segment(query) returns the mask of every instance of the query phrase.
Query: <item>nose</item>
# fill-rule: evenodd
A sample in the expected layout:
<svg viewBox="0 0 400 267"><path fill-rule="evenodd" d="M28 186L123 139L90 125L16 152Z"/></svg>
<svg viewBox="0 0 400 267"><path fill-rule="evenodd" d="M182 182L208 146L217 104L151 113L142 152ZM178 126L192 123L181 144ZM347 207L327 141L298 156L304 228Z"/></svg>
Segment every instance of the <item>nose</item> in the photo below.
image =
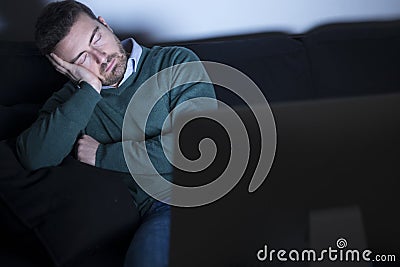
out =
<svg viewBox="0 0 400 267"><path fill-rule="evenodd" d="M95 59L97 64L99 64L106 63L107 59L107 57L106 53L97 49L93 49L93 55Z"/></svg>

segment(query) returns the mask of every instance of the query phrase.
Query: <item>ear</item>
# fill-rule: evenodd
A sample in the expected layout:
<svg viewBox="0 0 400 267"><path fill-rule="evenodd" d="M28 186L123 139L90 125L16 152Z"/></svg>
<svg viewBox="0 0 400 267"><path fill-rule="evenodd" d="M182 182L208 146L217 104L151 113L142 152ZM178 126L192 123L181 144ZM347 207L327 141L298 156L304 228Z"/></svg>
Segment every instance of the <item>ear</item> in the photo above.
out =
<svg viewBox="0 0 400 267"><path fill-rule="evenodd" d="M108 28L112 33L113 31L109 25L108 25L103 17L99 16L98 17L98 21Z"/></svg>

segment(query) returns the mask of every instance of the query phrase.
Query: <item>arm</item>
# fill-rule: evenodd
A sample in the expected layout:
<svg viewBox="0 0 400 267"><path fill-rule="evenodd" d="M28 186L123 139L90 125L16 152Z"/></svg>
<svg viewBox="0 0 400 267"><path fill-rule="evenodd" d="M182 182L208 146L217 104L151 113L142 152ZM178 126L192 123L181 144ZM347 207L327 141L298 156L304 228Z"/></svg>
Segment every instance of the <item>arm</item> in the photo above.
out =
<svg viewBox="0 0 400 267"><path fill-rule="evenodd" d="M164 155L163 148L161 142L161 135L156 135L158 136L150 137L143 141L124 141L125 149L130 148L126 152L134 163L135 169L132 171L137 174L147 174L150 168L146 163L145 158L147 153L157 171L161 174L168 174L172 172L172 167L168 160ZM117 143L104 144L100 144L97 150L96 155L95 165L99 167L122 172L129 172L128 168L125 161L122 142L115 142ZM176 100L176 106L188 99L199 97L206 97L215 98L214 91L212 85L206 84L197 84L187 87L184 93L183 91ZM185 108L185 112L198 111L202 109L202 106L191 105L189 110ZM174 136L171 130L163 134L163 138L166 140L171 140ZM147 151L144 149L146 147ZM177 116L178 114L173 115Z"/></svg>
<svg viewBox="0 0 400 267"><path fill-rule="evenodd" d="M40 111L38 119L26 130L18 136L16 145L19 158L24 167L29 170L35 170L44 167L58 165L69 153L72 149L76 139L80 133L86 126L97 103L101 98L98 89L98 83L94 80L93 75L87 70L80 66L66 62L55 56L49 59L58 71L75 81L81 81L80 89L76 88L72 82L67 83L61 90L56 93L48 100Z"/></svg>
<svg viewBox="0 0 400 267"><path fill-rule="evenodd" d="M120 142L108 144L100 144L96 154L96 166L117 171L127 172L129 171L125 161L123 150L123 144L126 152L129 156L129 160L134 163L134 168L133 173L140 174L145 174L149 172L149 168L145 160L147 154L160 174L166 174L172 172L172 166L164 155L161 143L161 134L147 137L146 140L125 141L125 143ZM199 97L204 97L215 98L215 94L213 86L208 83L188 83L177 87L171 86L172 90L166 95L167 99L165 102L168 107L169 112L183 102L187 100ZM173 83L182 79L189 81L194 80L198 77L207 76L203 67L197 72L192 73L182 72L174 73L169 81L165 81L165 83ZM183 49L182 57L174 61L173 65L186 62L195 61L199 60L192 52L188 53ZM204 106L192 104L184 112L204 110ZM167 139L174 137L171 132L163 133L163 138ZM174 121L174 117L178 115L174 111L170 120ZM157 119L166 116L167 114L156 115ZM211 108L216 108L216 104ZM136 110L141 108L136 106ZM147 153L145 148L147 148Z"/></svg>
<svg viewBox="0 0 400 267"><path fill-rule="evenodd" d="M76 139L80 133L86 126L97 103L102 97L88 84L83 83L80 89L74 89L72 84L68 83L63 89L56 93L49 99L41 110L38 118L31 126L18 136L16 145L19 158L24 167L29 170L35 170L44 167L58 165L69 154L73 147Z"/></svg>

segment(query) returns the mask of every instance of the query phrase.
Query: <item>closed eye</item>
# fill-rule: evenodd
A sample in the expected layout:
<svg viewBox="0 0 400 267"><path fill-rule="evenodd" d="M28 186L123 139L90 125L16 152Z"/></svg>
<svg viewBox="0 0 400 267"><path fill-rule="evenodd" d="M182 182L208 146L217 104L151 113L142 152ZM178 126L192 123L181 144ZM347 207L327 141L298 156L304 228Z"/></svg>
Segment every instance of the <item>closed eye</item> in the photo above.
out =
<svg viewBox="0 0 400 267"><path fill-rule="evenodd" d="M100 28L98 25L93 31L89 40L88 45L90 46L94 43L99 41L101 39L101 35L99 32ZM85 52L81 52L80 54L70 61L71 63L82 64L85 60L87 56L87 53ZM81 57L85 54L86 54L83 58Z"/></svg>
<svg viewBox="0 0 400 267"><path fill-rule="evenodd" d="M84 54L82 54L76 63L78 64L82 64L86 61L87 55L86 51Z"/></svg>
<svg viewBox="0 0 400 267"><path fill-rule="evenodd" d="M95 45L98 44L102 37L101 33L99 32L97 32L96 36L95 36L93 44Z"/></svg>

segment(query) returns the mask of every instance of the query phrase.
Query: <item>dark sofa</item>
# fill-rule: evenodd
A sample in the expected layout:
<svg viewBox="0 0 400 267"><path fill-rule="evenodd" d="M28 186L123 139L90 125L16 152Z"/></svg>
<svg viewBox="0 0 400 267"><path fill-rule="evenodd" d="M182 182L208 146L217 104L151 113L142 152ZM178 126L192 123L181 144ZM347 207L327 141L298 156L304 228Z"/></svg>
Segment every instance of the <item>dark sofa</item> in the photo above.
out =
<svg viewBox="0 0 400 267"><path fill-rule="evenodd" d="M1 161L0 188L0 233L1 237L0 266L119 266L122 262L124 253L138 223L138 216L130 200L128 191L118 179L118 173L92 168L68 158L62 165L68 167L71 173L80 172L86 173L87 179L68 179L71 175L57 167L43 169L31 174L23 170L14 156ZM202 60L215 61L235 67L250 77L260 88L270 103L345 97L400 92L400 21L387 21L328 25L314 29L303 35L292 36L280 33L271 33L201 41L181 44L195 51ZM0 45L2 83L0 93L0 139L12 144L12 139L35 120L37 112L46 99L66 81L64 77L56 73L44 57L39 54L33 43L3 42ZM230 105L242 105L241 100L227 90L217 87L217 97ZM4 145L3 152L13 156L12 145ZM35 203L51 203L46 207L38 207ZM13 177L14 181L10 182L4 178ZM47 178L42 177L58 178L56 182ZM94 182L97 186L91 187Z"/></svg>

